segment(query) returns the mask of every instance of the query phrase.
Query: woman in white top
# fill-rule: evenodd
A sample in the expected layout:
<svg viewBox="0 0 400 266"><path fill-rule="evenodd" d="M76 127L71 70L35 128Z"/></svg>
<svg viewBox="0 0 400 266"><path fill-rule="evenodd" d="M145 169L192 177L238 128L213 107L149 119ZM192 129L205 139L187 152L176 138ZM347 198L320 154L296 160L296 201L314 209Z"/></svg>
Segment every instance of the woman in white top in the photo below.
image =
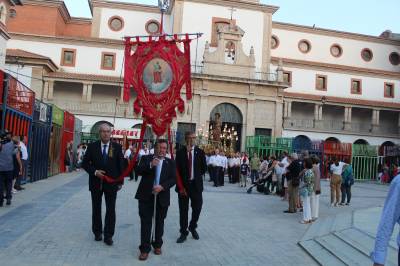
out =
<svg viewBox="0 0 400 266"><path fill-rule="evenodd" d="M332 163L330 167L331 177L330 183L331 193L331 206L337 207L340 201L341 193L341 183L342 179L341 176L343 168L344 163L339 161L338 158L334 157L333 160L333 165Z"/></svg>

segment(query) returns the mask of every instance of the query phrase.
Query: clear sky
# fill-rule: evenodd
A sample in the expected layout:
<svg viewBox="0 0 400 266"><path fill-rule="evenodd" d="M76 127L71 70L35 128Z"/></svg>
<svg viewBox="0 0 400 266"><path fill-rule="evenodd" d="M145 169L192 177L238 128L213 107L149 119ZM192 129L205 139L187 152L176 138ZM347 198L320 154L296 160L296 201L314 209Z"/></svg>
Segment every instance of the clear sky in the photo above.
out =
<svg viewBox="0 0 400 266"><path fill-rule="evenodd" d="M387 29L389 29L393 32L400 33L400 22L399 18L400 6L400 0L305 0L261 0L262 3L272 5L279 6L280 8L273 17L273 21L277 21L310 26L314 25L317 27L352 32L377 36ZM69 10L71 16L82 17L91 17L90 10L88 6L87 0L64 0ZM121 0L121 2L129 2L153 5L157 5L158 0Z"/></svg>

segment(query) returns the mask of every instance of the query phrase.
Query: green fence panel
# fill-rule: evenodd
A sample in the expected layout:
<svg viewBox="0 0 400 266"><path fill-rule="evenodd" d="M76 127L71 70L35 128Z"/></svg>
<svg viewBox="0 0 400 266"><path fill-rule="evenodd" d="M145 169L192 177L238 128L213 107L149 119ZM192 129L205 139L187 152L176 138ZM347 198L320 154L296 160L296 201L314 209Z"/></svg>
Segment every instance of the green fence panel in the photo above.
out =
<svg viewBox="0 0 400 266"><path fill-rule="evenodd" d="M372 157L362 156L353 156L352 158L353 174L355 179L360 180L375 180L378 174L378 167L379 161L377 156Z"/></svg>

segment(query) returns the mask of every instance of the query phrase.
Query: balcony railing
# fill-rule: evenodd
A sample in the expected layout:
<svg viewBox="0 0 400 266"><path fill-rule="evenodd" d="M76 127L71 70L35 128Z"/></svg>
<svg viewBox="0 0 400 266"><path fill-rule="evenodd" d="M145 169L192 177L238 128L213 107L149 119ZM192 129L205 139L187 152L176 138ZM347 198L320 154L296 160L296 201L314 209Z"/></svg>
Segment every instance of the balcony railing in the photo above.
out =
<svg viewBox="0 0 400 266"><path fill-rule="evenodd" d="M218 71L213 73L208 73L210 72L205 71L205 68L203 64L196 64L194 61L191 66L191 70L192 74L200 74L218 76L222 77L237 78L242 78L263 82L277 82L277 73L271 72L272 73L263 72L259 69L255 69L255 71L250 73L248 74L250 75L246 75L241 71L232 69L226 70L228 69L218 69Z"/></svg>
<svg viewBox="0 0 400 266"><path fill-rule="evenodd" d="M284 119L284 128L297 128L306 129L310 129L314 128L314 120L310 119L293 119L288 118Z"/></svg>
<svg viewBox="0 0 400 266"><path fill-rule="evenodd" d="M376 127L372 131L372 126L370 122L362 123L349 123L349 127L345 127L344 121L338 120L324 120L320 123L316 123L314 119L305 119L285 118L284 120L283 127L286 129L292 129L313 130L323 132L330 132L353 133L358 133L370 135L398 136L400 135L399 129L396 127L383 127L385 126Z"/></svg>
<svg viewBox="0 0 400 266"><path fill-rule="evenodd" d="M132 104L122 104L114 102L84 102L61 100L58 99L51 102L63 109L76 114L91 114L113 116L115 115L121 117L133 117L133 108Z"/></svg>

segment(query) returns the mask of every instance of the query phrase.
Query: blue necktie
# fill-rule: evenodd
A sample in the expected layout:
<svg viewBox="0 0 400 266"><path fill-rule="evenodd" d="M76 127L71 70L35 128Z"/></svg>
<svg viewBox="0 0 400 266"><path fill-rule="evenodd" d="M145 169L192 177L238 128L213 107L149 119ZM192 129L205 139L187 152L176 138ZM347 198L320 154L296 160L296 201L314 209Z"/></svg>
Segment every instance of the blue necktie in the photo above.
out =
<svg viewBox="0 0 400 266"><path fill-rule="evenodd" d="M161 159L159 163L156 167L156 172L154 184L155 186L159 185L160 180L160 176L161 172L162 164L163 161Z"/></svg>
<svg viewBox="0 0 400 266"><path fill-rule="evenodd" d="M103 158L103 162L106 163L108 155L106 151L107 146L105 143L103 146L102 156Z"/></svg>

